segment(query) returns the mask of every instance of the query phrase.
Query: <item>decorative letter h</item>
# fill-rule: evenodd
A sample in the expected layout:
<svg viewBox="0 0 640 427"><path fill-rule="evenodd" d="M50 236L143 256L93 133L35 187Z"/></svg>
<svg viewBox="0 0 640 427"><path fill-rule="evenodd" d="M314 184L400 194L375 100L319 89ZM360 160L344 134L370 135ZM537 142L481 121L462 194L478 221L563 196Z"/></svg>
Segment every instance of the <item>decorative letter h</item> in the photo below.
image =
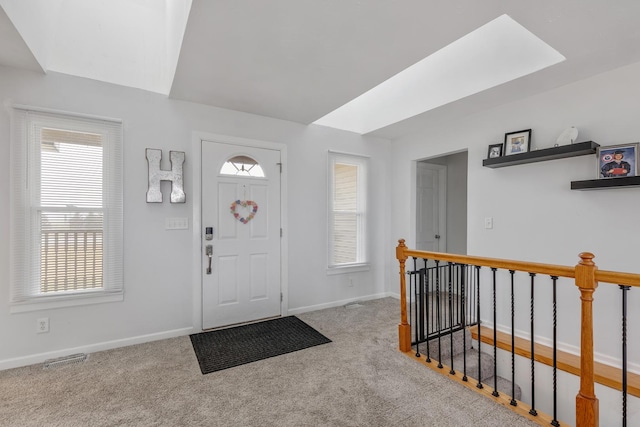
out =
<svg viewBox="0 0 640 427"><path fill-rule="evenodd" d="M180 152L170 151L171 171L160 170L160 163L162 156L162 150L148 148L146 151L149 172L148 179L149 183L148 190L146 194L146 201L149 203L162 203L163 197L161 190L160 183L161 180L172 181L170 203L185 203L186 197L183 188L183 164L185 160L185 152Z"/></svg>

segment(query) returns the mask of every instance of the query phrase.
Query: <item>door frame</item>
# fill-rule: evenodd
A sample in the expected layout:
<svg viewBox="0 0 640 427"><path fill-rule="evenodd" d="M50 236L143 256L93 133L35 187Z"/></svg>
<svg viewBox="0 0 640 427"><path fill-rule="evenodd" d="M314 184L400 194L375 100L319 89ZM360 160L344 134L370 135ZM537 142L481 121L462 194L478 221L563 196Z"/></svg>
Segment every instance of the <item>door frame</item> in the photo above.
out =
<svg viewBox="0 0 640 427"><path fill-rule="evenodd" d="M204 266L204 256L202 252L202 240L203 236L201 212L202 206L201 191L202 167L201 169L202 147L203 141L215 142L245 147L279 150L282 166L282 172L280 178L280 189L281 195L280 199L281 227L283 231L280 241L280 270L282 299L281 304L281 315L288 315L288 264L287 191L287 148L285 144L272 142L197 131L192 131L192 162L187 156L186 163L187 167L191 169L191 180L192 186L191 195L187 194L187 203L192 200L192 275L193 279L192 290L193 294L192 323L194 331L202 331L203 322L202 303L202 270Z"/></svg>

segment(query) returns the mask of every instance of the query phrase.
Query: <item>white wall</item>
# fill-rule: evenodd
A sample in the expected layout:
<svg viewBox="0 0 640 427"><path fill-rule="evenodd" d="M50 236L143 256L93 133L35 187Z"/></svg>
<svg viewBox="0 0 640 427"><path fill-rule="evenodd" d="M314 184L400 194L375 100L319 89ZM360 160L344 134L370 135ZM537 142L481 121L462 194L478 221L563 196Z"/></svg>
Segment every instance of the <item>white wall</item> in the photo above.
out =
<svg viewBox="0 0 640 427"><path fill-rule="evenodd" d="M597 178L595 156L583 156L495 169L481 167L489 145L504 141L504 133L533 128L532 148L550 148L562 130L574 125L581 131L577 141L593 140L602 146L640 141L640 88L637 77L640 72L640 63L625 67L506 105L484 111L457 122L444 122L425 131L394 141L392 212L391 245L395 245L397 238L407 238L409 247L413 247L413 238L410 234L409 213L403 203L411 197L408 186L412 161L468 149L468 254L475 255L573 266L579 261L578 254L584 251L594 252L598 268L639 273L638 250L640 231L640 188L591 191L570 191L570 181ZM601 284L595 295L596 334L595 339L597 358L615 363L620 360L620 296L617 286ZM579 346L579 293L571 281L567 280L559 284L559 339L565 349L574 350ZM539 277L536 286L536 335L550 339L550 278ZM640 327L640 314L632 310L630 314L629 357L636 370L640 367L640 339L635 331ZM517 324L516 328L527 334L529 279L526 273L517 283L517 309L527 317ZM498 325L510 331L506 277L499 287L498 303L500 307ZM633 289L629 296L629 308L640 305L640 289ZM494 229L486 230L483 225L484 217L494 217ZM573 405L573 391L566 405ZM391 291L399 286L394 278Z"/></svg>
<svg viewBox="0 0 640 427"><path fill-rule="evenodd" d="M194 284L200 279L192 274L192 244L192 230L164 231L165 217L192 217L192 196L191 167L198 160L192 150L192 131L198 131L287 144L288 154L288 228L285 232L289 248L288 293L289 310L300 311L355 299L381 295L384 291L384 266L387 254L389 206L387 202L389 141L315 126L309 126L168 99L162 95L54 73L43 75L0 67L0 99L6 102L123 119L124 126L124 161L125 293L124 302L13 314L9 313L9 115L6 107L0 114L0 201L0 266L0 369L43 361L47 357L67 355L71 350L90 351L191 332L193 327L194 300L199 299ZM371 156L372 181L370 225L373 232L371 240L372 266L371 271L353 274L354 286L349 288L344 276L326 276L326 211L327 153L329 149ZM186 151L185 176L186 204L146 204L145 199L147 184L147 167L144 148L162 148L164 169L169 150ZM50 317L50 333L36 335L35 325L38 317Z"/></svg>
<svg viewBox="0 0 640 427"><path fill-rule="evenodd" d="M482 168L488 145L504 141L504 133L525 128L533 128L533 148L550 148L562 130L574 124L580 130L579 141L592 140L602 145L633 142L640 140L640 123L637 119L640 108L637 99L640 89L634 74L640 67L639 63L472 116L459 123L443 123L426 131L394 141L393 198L393 237L409 237L409 212L398 202L409 199L410 162L414 160L469 149L468 185L469 226L468 249L470 254L504 257L574 265L579 252L589 250L597 255L596 261L602 268L634 271L636 265L633 250L636 246L634 239L627 239L609 250L610 224L624 224L627 232L637 231L640 227L634 219L640 198L636 188L590 192L570 191L570 181L597 178L594 156L585 156L497 169ZM488 216L494 217L494 230L484 230L482 220ZM526 246L512 240L514 230L522 233L520 240L528 240ZM609 206L621 206L614 210Z"/></svg>

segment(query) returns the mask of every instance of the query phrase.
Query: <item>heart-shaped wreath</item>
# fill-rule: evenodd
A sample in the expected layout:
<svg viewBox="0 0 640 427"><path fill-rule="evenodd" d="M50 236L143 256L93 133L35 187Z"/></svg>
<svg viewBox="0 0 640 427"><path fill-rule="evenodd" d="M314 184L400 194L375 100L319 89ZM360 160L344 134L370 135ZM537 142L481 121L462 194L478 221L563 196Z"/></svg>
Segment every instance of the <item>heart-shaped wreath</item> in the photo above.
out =
<svg viewBox="0 0 640 427"><path fill-rule="evenodd" d="M244 224L248 223L252 219L253 219L258 210L258 206L256 202L248 200L243 201L237 200L230 205L230 211L237 220ZM248 209L250 209L250 213L246 218L241 216L236 210L238 206Z"/></svg>

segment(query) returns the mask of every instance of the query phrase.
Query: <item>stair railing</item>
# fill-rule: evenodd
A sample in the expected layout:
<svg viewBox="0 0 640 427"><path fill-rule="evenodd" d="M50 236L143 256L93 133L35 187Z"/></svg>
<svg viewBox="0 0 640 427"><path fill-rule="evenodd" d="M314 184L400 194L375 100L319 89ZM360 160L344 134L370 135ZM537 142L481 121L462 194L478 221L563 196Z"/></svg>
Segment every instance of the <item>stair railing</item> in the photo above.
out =
<svg viewBox="0 0 640 427"><path fill-rule="evenodd" d="M476 322L478 334L478 346L482 344L480 321L480 268L488 267L492 270L493 322L494 359L496 354L496 269L508 270L511 278L511 340L512 374L513 380L515 339L514 328L514 272L525 272L529 274L531 298L530 315L531 340L530 344L532 404L528 413L531 419L541 418L535 408L535 377L534 366L536 348L534 333L534 289L536 274L545 275L551 277L553 296L553 417L545 416L545 424L537 420L541 424L561 425L556 416L557 399L556 394L556 286L559 278L572 278L580 292L580 365L579 369L580 385L576 398L575 410L577 427L599 427L599 401L595 394L593 307L594 295L599 283L617 284L622 292L622 427L627 426L627 295L631 287L640 287L640 274L634 274L599 270L593 261L594 255L587 252L581 253L579 263L574 267L413 250L406 247L404 239L400 239L395 253L400 265L400 297L401 321L398 327L400 351L413 354L412 345L416 344L415 356L420 357L420 343L426 341L427 347L426 363L430 363L429 348L429 337L440 337L445 329L439 328L433 332L430 327L418 326L425 313L429 316L429 303L424 308L417 304L415 309L416 328L415 343L411 337L412 327L410 323L411 313L407 314L407 301L413 298L421 302L428 298L428 289L437 289L435 308L440 309L440 287L444 286L448 293L448 332L453 331L452 308L452 278L455 271L459 271L457 278L463 285L460 289L462 317L459 324L463 329ZM447 273L442 284L440 263L447 263ZM406 260L413 257L413 271L406 273ZM507 406L518 407L512 392L512 397ZM462 381L467 381L465 356L464 363L464 375L460 377ZM499 397L496 381L492 394L495 398ZM469 317L469 307L477 304L474 314ZM469 294L477 293L476 300L470 304ZM449 375L455 375L452 356ZM409 294L407 288L407 275L411 278ZM435 279L435 288L429 287L429 280ZM418 268L416 262L419 258L425 266ZM435 263L435 267L428 268L427 260ZM442 361L438 360L438 368L442 368ZM477 388L483 388L479 378ZM409 295L413 286L415 295ZM435 273L430 279L429 270ZM440 322L439 312L436 320Z"/></svg>

